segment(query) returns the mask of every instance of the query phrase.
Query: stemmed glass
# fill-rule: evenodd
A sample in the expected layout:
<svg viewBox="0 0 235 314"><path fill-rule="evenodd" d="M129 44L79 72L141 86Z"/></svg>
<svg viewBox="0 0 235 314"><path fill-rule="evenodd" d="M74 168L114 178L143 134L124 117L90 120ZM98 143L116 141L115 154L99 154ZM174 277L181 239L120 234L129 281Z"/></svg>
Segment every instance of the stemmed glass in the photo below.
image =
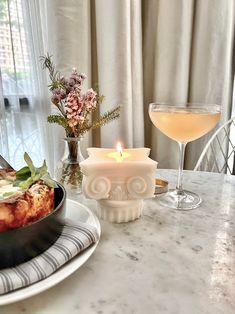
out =
<svg viewBox="0 0 235 314"><path fill-rule="evenodd" d="M185 148L187 143L201 137L213 129L220 119L220 106L212 104L199 104L189 103L176 105L176 104L153 103L149 105L149 112L150 118L153 123L159 130L170 138L178 142L180 151L178 177L176 189L170 189L166 195L161 197L160 201L163 205L180 210L189 210L198 207L201 202L200 196L193 192L185 190L183 190L182 183Z"/></svg>

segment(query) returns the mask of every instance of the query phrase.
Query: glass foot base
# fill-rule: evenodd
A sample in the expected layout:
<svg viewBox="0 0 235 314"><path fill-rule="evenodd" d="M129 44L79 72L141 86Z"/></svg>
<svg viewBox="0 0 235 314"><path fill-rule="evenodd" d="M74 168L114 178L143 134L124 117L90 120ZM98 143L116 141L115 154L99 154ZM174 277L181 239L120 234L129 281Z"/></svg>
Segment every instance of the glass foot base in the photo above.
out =
<svg viewBox="0 0 235 314"><path fill-rule="evenodd" d="M159 203L166 207L168 207L183 211L191 210L192 209L196 208L200 205L201 201L201 198L195 193L190 191L184 190L183 191L175 190L172 189L168 191L168 193L160 197L159 198Z"/></svg>

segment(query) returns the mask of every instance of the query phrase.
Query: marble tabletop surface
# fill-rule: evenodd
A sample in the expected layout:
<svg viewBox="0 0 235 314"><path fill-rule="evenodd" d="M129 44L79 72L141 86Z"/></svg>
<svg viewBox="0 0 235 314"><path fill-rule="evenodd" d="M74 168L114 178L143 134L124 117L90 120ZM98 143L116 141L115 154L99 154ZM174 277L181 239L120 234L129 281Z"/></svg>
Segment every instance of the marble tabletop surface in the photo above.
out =
<svg viewBox="0 0 235 314"><path fill-rule="evenodd" d="M100 242L91 258L73 274L54 287L40 294L16 303L0 307L0 314L24 313L45 314L62 314L66 313L99 314L135 313L146 314L150 313L185 314L235 314L235 177L220 174L186 171L184 175L184 186L200 194L203 200L200 208L186 212L181 212L160 206L157 198L145 201L143 214L141 218L131 223L115 224L101 221L102 233ZM157 170L157 177L168 179L172 186L176 183L176 170ZM94 203L86 201L89 206L94 208Z"/></svg>

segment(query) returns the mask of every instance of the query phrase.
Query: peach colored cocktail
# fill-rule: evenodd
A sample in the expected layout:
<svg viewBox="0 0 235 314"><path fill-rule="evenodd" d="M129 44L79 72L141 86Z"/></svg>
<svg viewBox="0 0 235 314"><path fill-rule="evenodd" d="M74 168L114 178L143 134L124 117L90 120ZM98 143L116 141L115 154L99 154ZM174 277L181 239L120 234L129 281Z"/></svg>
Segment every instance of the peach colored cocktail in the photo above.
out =
<svg viewBox="0 0 235 314"><path fill-rule="evenodd" d="M209 132L218 122L220 118L220 108L218 105L200 104L196 104L188 103L180 105L170 104L153 103L149 105L149 115L152 122L159 130L170 138L178 142L180 150L179 169L178 179L176 189L170 190L165 197L161 199L161 203L166 206L175 208L181 210L187 210L195 208L199 206L201 202L201 197L194 192L183 190L182 185L182 178L185 148L187 143L197 139Z"/></svg>
<svg viewBox="0 0 235 314"><path fill-rule="evenodd" d="M149 112L151 120L156 127L163 133L172 139L176 141L185 142L189 142L197 139L209 132L218 122L220 118L220 112L202 112L170 111L163 111L159 112Z"/></svg>

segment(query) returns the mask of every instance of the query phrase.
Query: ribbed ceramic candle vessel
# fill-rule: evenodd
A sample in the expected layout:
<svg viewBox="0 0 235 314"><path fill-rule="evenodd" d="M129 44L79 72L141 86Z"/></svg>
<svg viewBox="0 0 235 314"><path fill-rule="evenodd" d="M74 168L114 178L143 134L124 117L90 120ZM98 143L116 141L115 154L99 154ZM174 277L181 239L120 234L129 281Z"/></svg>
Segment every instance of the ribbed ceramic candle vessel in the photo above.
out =
<svg viewBox="0 0 235 314"><path fill-rule="evenodd" d="M82 184L83 192L87 198L96 199L98 204L97 209L98 217L105 220L118 223L132 221L140 217L142 212L144 198L154 197L155 187L155 175L157 164L158 163L149 158L150 149L146 148L126 149L120 152L113 149L89 148L88 153L89 157L80 164L83 175L83 180Z"/></svg>

